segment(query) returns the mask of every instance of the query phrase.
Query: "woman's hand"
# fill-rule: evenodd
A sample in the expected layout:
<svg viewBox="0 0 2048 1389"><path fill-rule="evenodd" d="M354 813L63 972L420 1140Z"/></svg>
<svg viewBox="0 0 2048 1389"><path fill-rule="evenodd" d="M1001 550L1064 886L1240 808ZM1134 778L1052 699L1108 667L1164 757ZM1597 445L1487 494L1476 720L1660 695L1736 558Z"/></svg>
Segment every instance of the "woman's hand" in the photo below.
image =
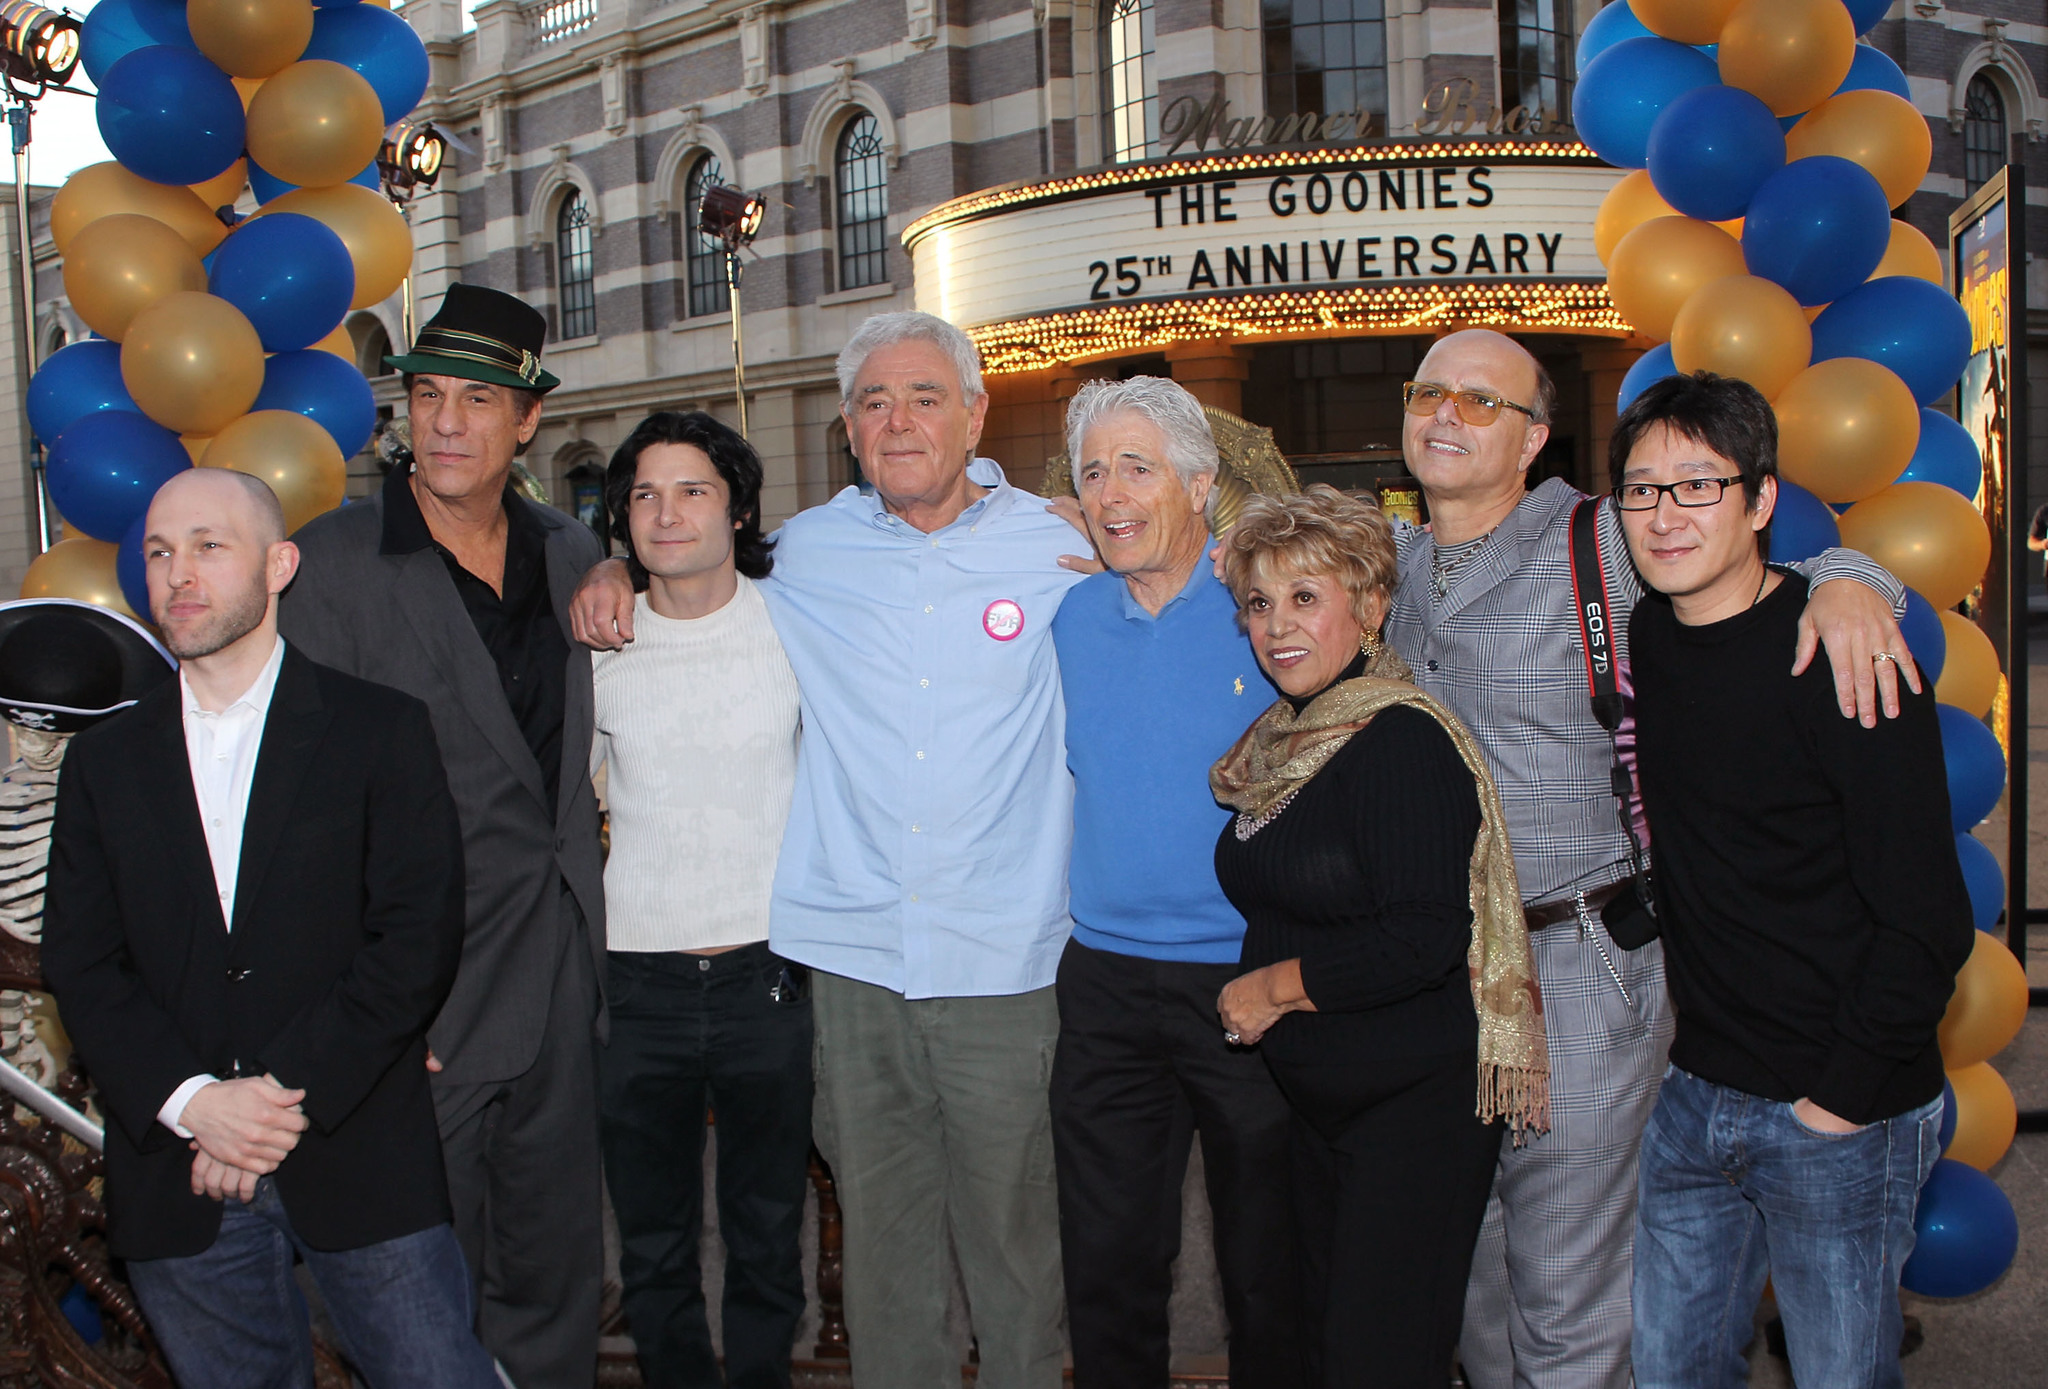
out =
<svg viewBox="0 0 2048 1389"><path fill-rule="evenodd" d="M1245 974L1227 984L1219 995L1218 1010L1228 1042L1248 1047L1257 1043L1279 1018L1292 1011L1316 1011L1302 988L1299 959L1289 959Z"/></svg>

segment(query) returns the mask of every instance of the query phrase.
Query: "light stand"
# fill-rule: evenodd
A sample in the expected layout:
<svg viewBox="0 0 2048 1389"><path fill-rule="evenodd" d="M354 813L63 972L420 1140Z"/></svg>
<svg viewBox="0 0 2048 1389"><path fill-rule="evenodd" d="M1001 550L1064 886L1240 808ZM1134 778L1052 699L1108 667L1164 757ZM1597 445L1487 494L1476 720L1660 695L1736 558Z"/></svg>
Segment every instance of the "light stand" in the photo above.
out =
<svg viewBox="0 0 2048 1389"><path fill-rule="evenodd" d="M434 186L446 158L449 140L431 124L402 121L389 128L377 159L383 190L410 224L410 202L419 190ZM412 271L409 266L402 285L401 328L404 341L401 351L410 352L416 333L416 304Z"/></svg>
<svg viewBox="0 0 2048 1389"><path fill-rule="evenodd" d="M748 433L747 402L744 375L739 285L741 280L740 249L750 244L759 232L765 213L765 203L761 198L721 184L706 187L699 212L698 228L701 233L720 241L725 248L739 431L743 437Z"/></svg>
<svg viewBox="0 0 2048 1389"><path fill-rule="evenodd" d="M18 377L24 396L37 367L35 274L28 188L28 150L32 106L24 96L6 112L13 157L21 300L20 312L22 367ZM29 469L29 484L34 496L36 516L36 550L39 555L50 548L50 508L42 443L33 436L24 410L22 431Z"/></svg>

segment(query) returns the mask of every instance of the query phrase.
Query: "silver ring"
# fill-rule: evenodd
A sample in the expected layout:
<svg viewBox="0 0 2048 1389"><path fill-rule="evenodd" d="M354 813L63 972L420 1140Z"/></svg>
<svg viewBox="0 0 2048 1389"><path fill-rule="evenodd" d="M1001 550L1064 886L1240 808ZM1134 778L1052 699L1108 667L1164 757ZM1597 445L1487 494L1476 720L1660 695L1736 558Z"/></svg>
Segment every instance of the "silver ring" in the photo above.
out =
<svg viewBox="0 0 2048 1389"><path fill-rule="evenodd" d="M1241 1045L1241 1038L1240 1034L1234 1031L1226 1031L1224 1034L1224 1040L1231 1045Z"/></svg>
<svg viewBox="0 0 2048 1389"><path fill-rule="evenodd" d="M1878 661L1891 661L1895 666L1899 664L1897 656L1889 652L1876 652L1872 658L1874 663Z"/></svg>

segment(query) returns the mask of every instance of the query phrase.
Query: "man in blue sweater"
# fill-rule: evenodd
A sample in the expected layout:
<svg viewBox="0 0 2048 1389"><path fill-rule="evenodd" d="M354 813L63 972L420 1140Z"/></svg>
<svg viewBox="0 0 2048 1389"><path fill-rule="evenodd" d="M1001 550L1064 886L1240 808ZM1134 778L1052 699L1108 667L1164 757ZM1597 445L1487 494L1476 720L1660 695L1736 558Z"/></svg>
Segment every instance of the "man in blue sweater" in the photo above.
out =
<svg viewBox="0 0 2048 1389"><path fill-rule="evenodd" d="M1289 1109L1257 1051L1227 1043L1216 1020L1216 996L1237 971L1244 923L1217 885L1213 847L1230 814L1211 797L1208 769L1276 696L1236 625L1236 604L1204 558L1210 538L1204 516L1220 460L1198 401L1172 381L1142 377L1085 385L1068 408L1067 441L1086 529L1108 568L1069 591L1052 625L1065 694L1067 757L1076 784L1069 906L1076 926L1056 976L1061 1028L1050 1090L1070 1335L1077 1389L1162 1389L1168 1383L1168 1308L1181 1228L1181 1192L1193 1134L1199 1129L1230 1339L1230 1382L1239 1389L1300 1385L1297 1287L1287 1176Z"/></svg>

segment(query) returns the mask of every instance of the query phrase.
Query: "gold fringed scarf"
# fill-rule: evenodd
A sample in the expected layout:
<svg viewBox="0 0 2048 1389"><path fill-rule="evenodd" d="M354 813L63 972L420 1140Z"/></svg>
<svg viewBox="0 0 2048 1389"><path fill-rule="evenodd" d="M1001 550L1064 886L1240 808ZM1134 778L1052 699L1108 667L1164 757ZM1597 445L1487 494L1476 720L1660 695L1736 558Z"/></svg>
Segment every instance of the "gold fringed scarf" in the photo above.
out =
<svg viewBox="0 0 2048 1389"><path fill-rule="evenodd" d="M1410 668L1390 649L1382 649L1360 677L1343 682L1317 697L1298 716L1284 699L1264 712L1211 771L1211 785L1218 801L1256 820L1272 817L1378 712L1399 703L1423 709L1447 731L1477 785L1482 819L1470 861L1470 902L1473 918L1468 968L1478 1022L1478 1114L1484 1121L1504 1117L1519 1143L1527 1132L1548 1130L1549 1070L1543 1009L1500 798L1475 739L1454 714L1412 684Z"/></svg>

